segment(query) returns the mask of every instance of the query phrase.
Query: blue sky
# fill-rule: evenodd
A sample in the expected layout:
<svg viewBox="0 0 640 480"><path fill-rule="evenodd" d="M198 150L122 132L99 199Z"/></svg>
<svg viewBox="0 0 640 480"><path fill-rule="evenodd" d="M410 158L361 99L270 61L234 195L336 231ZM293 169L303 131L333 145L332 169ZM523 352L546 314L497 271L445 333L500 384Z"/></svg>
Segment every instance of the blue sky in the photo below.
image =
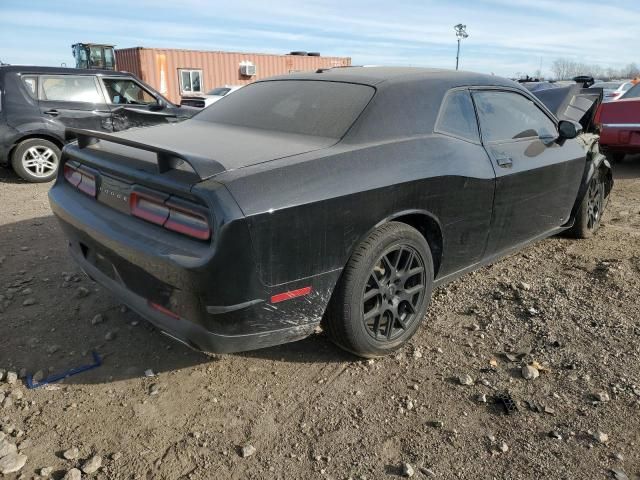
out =
<svg viewBox="0 0 640 480"><path fill-rule="evenodd" d="M463 44L460 68L508 76L533 72L542 66L543 73L548 73L551 62L559 57L616 68L640 61L640 4L635 0L603 1L581 0L473 0L447 1L423 0L328 0L322 1L294 0L233 0L217 1L195 0L0 0L0 60L8 63L49 65L74 64L70 45L78 41L115 44L118 48L135 46L282 53L294 50L319 51L326 55L351 56L354 64L405 65L454 68L456 45L453 24L466 23L470 36Z"/></svg>

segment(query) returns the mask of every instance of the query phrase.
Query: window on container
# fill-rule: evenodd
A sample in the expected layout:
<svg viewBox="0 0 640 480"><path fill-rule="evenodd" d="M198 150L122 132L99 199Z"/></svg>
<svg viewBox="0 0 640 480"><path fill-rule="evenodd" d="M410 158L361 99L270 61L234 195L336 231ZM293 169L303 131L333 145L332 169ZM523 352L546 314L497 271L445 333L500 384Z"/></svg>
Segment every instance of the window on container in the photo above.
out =
<svg viewBox="0 0 640 480"><path fill-rule="evenodd" d="M375 93L374 88L363 85L324 81L280 80L253 83L240 89L195 116L196 120L268 130L338 139L342 137L362 112Z"/></svg>
<svg viewBox="0 0 640 480"><path fill-rule="evenodd" d="M202 93L202 71L200 70L183 69L179 71L180 88L182 93Z"/></svg>

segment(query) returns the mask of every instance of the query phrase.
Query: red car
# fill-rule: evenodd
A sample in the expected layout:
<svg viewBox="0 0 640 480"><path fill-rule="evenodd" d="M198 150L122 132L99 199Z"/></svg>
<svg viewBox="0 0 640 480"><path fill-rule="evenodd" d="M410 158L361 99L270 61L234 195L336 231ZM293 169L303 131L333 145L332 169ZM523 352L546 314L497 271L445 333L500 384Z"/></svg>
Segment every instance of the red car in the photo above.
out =
<svg viewBox="0 0 640 480"><path fill-rule="evenodd" d="M626 154L640 153L640 82L626 92L624 96L616 101L601 104L596 114L595 121L600 131L600 146L610 159L614 161L621 161Z"/></svg>

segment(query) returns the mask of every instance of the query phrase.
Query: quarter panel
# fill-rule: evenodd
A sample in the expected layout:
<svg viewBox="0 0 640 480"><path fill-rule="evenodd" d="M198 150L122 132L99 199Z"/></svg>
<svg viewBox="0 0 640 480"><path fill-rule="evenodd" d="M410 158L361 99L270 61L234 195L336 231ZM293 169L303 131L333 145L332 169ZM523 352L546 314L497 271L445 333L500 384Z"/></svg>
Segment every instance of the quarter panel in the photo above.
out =
<svg viewBox="0 0 640 480"><path fill-rule="evenodd" d="M482 146L441 135L431 135L349 149L338 147L327 151L325 157L287 159L222 175L216 179L226 184L248 219L260 276L267 285L274 285L325 272L342 268L356 245L382 220L407 210L429 211L442 226L443 240L443 257L439 275L446 275L480 259L484 252L491 217L494 189L494 171Z"/></svg>

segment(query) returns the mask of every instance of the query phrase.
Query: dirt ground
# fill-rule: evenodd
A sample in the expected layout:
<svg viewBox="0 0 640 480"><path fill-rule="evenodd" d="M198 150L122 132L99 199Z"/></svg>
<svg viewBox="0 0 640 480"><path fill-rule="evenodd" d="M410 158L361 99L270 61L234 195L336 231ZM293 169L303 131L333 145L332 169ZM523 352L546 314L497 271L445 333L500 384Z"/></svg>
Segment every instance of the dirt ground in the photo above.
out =
<svg viewBox="0 0 640 480"><path fill-rule="evenodd" d="M436 292L427 319L411 343L394 356L366 362L337 349L321 333L300 342L254 352L210 357L190 350L163 335L134 314L122 310L109 294L81 275L67 253L65 241L48 207L46 185L23 184L10 172L0 168L0 370L57 372L92 362L91 351L95 350L105 359L102 366L52 387L29 390L21 383L0 382L0 427L28 458L23 470L5 478L37 478L42 468L51 467L55 479L95 455L101 456L101 468L86 478L134 479L385 479L401 477L405 461L415 472L414 478L471 479L564 479L633 478L640 473L640 157L615 166L616 183L602 229L592 240L548 239L496 264L462 278ZM508 391L519 409L508 416L495 396ZM535 380L522 379L521 366L537 361L542 373ZM77 446L77 458L67 460L62 453ZM245 458L241 450L250 444L256 453ZM472 378L469 386L459 380L464 374ZM156 376L144 376L150 368Z"/></svg>

